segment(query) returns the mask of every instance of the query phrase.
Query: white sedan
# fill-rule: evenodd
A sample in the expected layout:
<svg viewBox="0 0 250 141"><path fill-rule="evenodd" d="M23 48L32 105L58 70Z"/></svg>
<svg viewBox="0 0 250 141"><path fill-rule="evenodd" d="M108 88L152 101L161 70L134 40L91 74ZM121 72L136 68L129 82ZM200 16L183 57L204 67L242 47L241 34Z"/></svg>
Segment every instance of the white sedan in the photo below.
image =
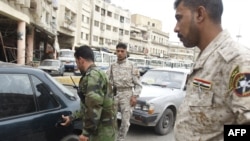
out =
<svg viewBox="0 0 250 141"><path fill-rule="evenodd" d="M150 126L154 127L156 133L162 135L169 133L172 129L175 122L176 114L178 108L185 96L185 89L186 81L187 77L190 72L190 69L168 68L159 68L155 69L150 69L141 77L141 81L143 85L142 93L138 99L130 121L134 124L145 126Z"/></svg>

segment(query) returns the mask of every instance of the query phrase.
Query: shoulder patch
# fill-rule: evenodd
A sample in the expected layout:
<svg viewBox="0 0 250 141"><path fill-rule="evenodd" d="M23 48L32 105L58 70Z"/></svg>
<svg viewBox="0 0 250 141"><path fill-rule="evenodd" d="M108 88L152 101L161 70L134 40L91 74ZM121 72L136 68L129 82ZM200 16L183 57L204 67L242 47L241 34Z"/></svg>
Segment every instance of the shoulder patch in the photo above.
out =
<svg viewBox="0 0 250 141"><path fill-rule="evenodd" d="M233 87L233 82L234 78L239 72L239 66L238 66L236 67L235 67L230 76L229 85L229 89L230 91Z"/></svg>
<svg viewBox="0 0 250 141"><path fill-rule="evenodd" d="M242 97L246 96L250 96L250 73L239 73L234 77L233 81L234 87L234 91L236 95Z"/></svg>

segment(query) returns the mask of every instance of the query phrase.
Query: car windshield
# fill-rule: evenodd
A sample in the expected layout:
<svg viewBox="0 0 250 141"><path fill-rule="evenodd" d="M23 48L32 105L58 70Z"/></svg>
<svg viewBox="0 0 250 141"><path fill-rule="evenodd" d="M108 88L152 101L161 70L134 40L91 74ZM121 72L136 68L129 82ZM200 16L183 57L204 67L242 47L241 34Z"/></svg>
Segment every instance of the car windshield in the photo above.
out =
<svg viewBox="0 0 250 141"><path fill-rule="evenodd" d="M47 60L43 61L42 62L40 65L41 66L59 66L59 62L57 61L45 61Z"/></svg>
<svg viewBox="0 0 250 141"><path fill-rule="evenodd" d="M141 79L142 84L158 86L162 86L170 88L181 89L181 87L183 83L184 80L185 82L185 74L183 72L179 72L163 70L148 70L143 76Z"/></svg>

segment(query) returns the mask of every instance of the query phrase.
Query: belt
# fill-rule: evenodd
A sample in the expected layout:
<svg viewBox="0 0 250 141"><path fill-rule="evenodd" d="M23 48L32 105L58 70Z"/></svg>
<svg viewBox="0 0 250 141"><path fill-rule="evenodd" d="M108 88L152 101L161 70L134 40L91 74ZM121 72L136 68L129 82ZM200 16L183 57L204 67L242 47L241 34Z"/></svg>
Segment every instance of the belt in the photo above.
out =
<svg viewBox="0 0 250 141"><path fill-rule="evenodd" d="M117 91L127 91L132 90L132 87L117 87Z"/></svg>

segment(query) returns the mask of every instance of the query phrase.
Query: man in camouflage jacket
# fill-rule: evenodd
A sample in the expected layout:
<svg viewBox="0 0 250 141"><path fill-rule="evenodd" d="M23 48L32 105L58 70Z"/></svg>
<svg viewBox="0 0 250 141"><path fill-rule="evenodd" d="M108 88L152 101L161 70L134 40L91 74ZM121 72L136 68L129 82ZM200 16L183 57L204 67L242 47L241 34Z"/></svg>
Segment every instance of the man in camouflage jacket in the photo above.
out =
<svg viewBox="0 0 250 141"><path fill-rule="evenodd" d="M75 53L75 57L77 65L82 74L82 76L79 83L79 87L78 94L81 99L83 107L83 126L82 135L78 137L80 137L80 141L115 141L116 126L116 122L115 118L116 114L114 108L114 100L112 91L111 86L108 79L106 74L102 71L97 68L94 63L94 55L92 49L87 46L82 46L77 48Z"/></svg>
<svg viewBox="0 0 250 141"><path fill-rule="evenodd" d="M130 118L132 114L132 110L136 103L137 97L139 97L140 93L141 93L142 87L141 83L139 79L139 72L132 62L130 62L126 59L127 57L127 48L126 44L122 43L120 43L116 46L117 62L111 65L111 66L107 72L109 76L111 82L110 82L113 86L114 92L116 96L115 97L115 102L116 108L120 111L121 115L121 124L118 135L117 140L118 141L124 141L128 131L130 124Z"/></svg>

